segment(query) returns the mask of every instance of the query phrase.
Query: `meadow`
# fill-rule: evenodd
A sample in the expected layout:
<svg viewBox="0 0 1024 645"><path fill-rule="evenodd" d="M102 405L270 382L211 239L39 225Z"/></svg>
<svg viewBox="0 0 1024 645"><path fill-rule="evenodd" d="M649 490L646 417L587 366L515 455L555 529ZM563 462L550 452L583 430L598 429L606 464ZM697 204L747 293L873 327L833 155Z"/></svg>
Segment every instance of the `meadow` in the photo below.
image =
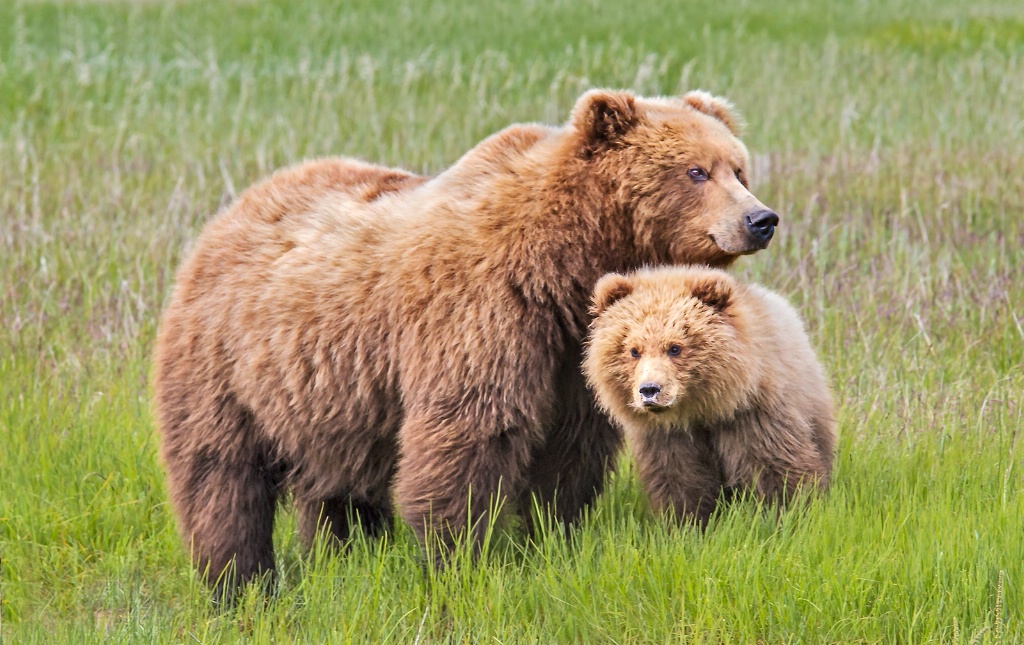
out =
<svg viewBox="0 0 1024 645"><path fill-rule="evenodd" d="M1015 0L691 3L575 1L243 0L6 0L0 4L0 642L159 642L638 643L1024 643L1024 353L1024 6ZM436 174L488 133L516 121L564 122L577 95L594 86L630 88L641 94L675 94L698 87L729 97L747 117L753 191L783 217L769 250L740 260L733 271L786 294L801 311L835 389L841 438L831 493L778 516L743 501L716 515L707 533L671 528L651 514L626 459L605 494L567 540L552 529L530 543L511 524L494 530L481 558L440 574L425 573L412 531L400 525L381 542L357 537L346 555L303 551L290 512L275 527L282 584L270 602L251 592L232 609L217 607L192 571L167 501L150 404L150 358L156 325L179 262L205 222L255 179L303 158L341 154Z"/></svg>

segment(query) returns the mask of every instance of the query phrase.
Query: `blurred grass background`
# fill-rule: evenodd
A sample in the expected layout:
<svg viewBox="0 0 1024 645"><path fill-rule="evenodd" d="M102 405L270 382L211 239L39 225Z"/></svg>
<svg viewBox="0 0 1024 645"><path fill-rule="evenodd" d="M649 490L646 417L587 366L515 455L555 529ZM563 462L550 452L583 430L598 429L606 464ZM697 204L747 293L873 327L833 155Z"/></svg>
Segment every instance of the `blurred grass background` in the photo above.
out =
<svg viewBox="0 0 1024 645"><path fill-rule="evenodd" d="M0 633L3 642L215 642L245 638L258 642L1017 642L1023 639L1024 476L1018 434L1024 415L1024 180L1019 168L1024 142L1024 6L1012 1L735 2L693 6L659 0L636 5L600 1L450 2L286 0L260 2L11 0L0 4ZM804 511L773 515L741 503L721 515L706 535L668 528L650 515L628 463L569 543L553 534L530 546L518 533L497 531L482 562L436 577L421 572L418 545L404 526L380 544L359 539L345 557L303 553L288 514L278 526L281 591L269 605L250 595L235 611L217 610L192 575L166 499L149 404L149 359L156 322L181 257L209 216L262 175L306 157L341 154L436 173L485 136L515 121L564 122L577 95L593 86L627 87L643 94L673 94L699 87L729 97L747 117L754 191L784 219L770 250L740 261L734 271L787 294L802 312L836 389L842 436L833 492Z"/></svg>

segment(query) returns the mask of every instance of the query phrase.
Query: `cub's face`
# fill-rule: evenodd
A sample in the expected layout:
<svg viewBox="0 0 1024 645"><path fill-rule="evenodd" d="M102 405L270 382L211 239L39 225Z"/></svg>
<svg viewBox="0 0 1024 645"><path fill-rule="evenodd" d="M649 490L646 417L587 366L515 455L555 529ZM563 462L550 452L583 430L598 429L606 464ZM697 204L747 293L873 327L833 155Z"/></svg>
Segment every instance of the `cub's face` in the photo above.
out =
<svg viewBox="0 0 1024 645"><path fill-rule="evenodd" d="M739 138L739 118L728 101L697 90L678 98L640 99L624 93L594 91L583 97L576 109L577 128L590 133L587 140L597 161L605 163L607 173L614 176L634 217L634 236L656 263L702 263L717 267L730 264L736 257L767 248L780 218L750 192L748 181L750 166L748 151Z"/></svg>
<svg viewBox="0 0 1024 645"><path fill-rule="evenodd" d="M705 336L723 335L721 328L709 327L706 320L709 316L702 306L691 300L678 303L676 307L649 313L638 325L621 327L618 354L618 362L624 398L628 396L629 404L637 412L661 415L670 411L682 401L694 398L691 392L705 380L702 370L714 358L707 349L716 342L712 339L693 334L693 328L706 328Z"/></svg>
<svg viewBox="0 0 1024 645"><path fill-rule="evenodd" d="M742 366L742 335L732 323L730 311L733 285L731 278L716 271L683 268L639 272L628 277L611 274L600 281L595 292L595 311L598 315L593 322L584 366L588 378L602 407L625 425L662 426L685 425L696 420L709 420L726 416L734 410L748 390Z"/></svg>

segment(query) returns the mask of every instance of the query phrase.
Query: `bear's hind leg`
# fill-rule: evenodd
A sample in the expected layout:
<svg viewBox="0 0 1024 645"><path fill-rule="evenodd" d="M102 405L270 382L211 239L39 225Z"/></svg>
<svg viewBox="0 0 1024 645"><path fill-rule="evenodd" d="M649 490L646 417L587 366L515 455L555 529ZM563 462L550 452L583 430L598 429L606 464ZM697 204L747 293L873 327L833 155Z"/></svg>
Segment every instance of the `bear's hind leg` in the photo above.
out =
<svg viewBox="0 0 1024 645"><path fill-rule="evenodd" d="M279 494L280 470L270 457L269 452L255 445L253 422L250 414L232 401L222 401L212 420L217 424L233 426L228 433L214 432L206 427L202 435L174 432L184 427L166 428L163 452L168 470L171 496L179 517L181 532L199 571L216 589L221 598L230 599L239 588L259 577L273 578L274 562L272 538L275 509ZM221 442L204 442L209 436L228 440Z"/></svg>
<svg viewBox="0 0 1024 645"><path fill-rule="evenodd" d="M743 422L743 433L731 433L729 450L723 450L723 454L735 453L736 471L741 474L747 485L752 485L758 496L769 504L786 505L803 487L823 489L828 487L834 456L834 445L815 419L804 419L797 410L783 410L774 415L763 412L751 412Z"/></svg>

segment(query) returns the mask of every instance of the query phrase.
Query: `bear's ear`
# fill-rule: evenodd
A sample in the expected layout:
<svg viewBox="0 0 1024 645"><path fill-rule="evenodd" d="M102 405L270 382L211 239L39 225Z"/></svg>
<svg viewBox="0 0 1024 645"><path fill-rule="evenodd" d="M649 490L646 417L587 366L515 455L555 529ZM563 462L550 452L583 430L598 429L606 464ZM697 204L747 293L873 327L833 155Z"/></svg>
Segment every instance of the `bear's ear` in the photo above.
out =
<svg viewBox="0 0 1024 645"><path fill-rule="evenodd" d="M590 90L577 101L572 114L572 123L583 136L585 149L589 152L594 152L625 134L639 122L639 116L635 97L630 93L605 90Z"/></svg>
<svg viewBox="0 0 1024 645"><path fill-rule="evenodd" d="M591 312L596 316L600 315L617 301L629 295L633 290L633 286L628 277L615 273L609 273L602 277L595 287Z"/></svg>
<svg viewBox="0 0 1024 645"><path fill-rule="evenodd" d="M732 103L721 97L717 97L705 91L697 90L686 93L682 98L684 102L693 108L724 123L735 136L741 136L745 124L741 116L736 110Z"/></svg>
<svg viewBox="0 0 1024 645"><path fill-rule="evenodd" d="M730 304L733 291L733 286L725 276L712 274L707 276L702 276L692 287L691 292L694 297L713 309L717 311L724 311Z"/></svg>

